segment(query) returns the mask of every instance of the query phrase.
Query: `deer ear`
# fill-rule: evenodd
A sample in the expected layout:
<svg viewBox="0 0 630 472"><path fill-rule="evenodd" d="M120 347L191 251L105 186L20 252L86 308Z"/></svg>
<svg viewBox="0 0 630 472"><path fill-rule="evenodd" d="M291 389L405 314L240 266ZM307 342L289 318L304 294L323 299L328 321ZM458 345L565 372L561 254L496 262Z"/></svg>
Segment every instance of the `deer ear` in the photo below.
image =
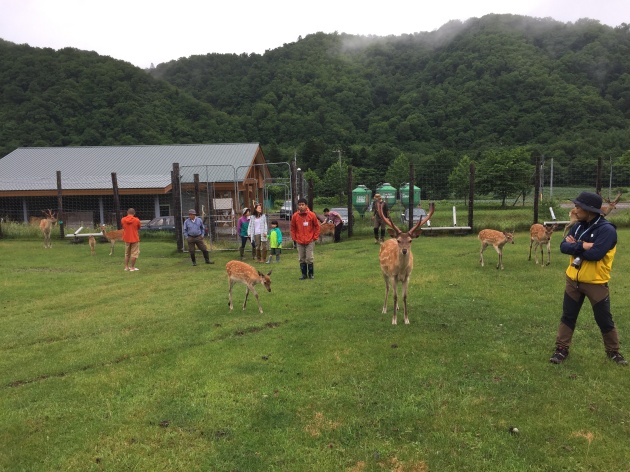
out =
<svg viewBox="0 0 630 472"><path fill-rule="evenodd" d="M411 238L416 238L420 236L422 232L422 230L421 228L417 228L414 232L410 234L413 237Z"/></svg>
<svg viewBox="0 0 630 472"><path fill-rule="evenodd" d="M389 228L387 231L390 236L394 238L398 236L397 235L398 233L393 229Z"/></svg>
<svg viewBox="0 0 630 472"><path fill-rule="evenodd" d="M270 270L267 275L268 276L270 276L272 272L272 270Z"/></svg>
<svg viewBox="0 0 630 472"><path fill-rule="evenodd" d="M261 277L264 277L264 274L262 272L258 271L258 275Z"/></svg>

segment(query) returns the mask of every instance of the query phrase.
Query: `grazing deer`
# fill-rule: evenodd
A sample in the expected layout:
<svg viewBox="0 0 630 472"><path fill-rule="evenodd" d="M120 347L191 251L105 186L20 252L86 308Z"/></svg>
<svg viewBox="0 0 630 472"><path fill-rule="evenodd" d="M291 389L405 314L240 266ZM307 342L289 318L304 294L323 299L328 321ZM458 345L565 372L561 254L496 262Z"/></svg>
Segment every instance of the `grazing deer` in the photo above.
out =
<svg viewBox="0 0 630 472"><path fill-rule="evenodd" d="M245 310L248 296L251 290L254 294L258 305L259 311L262 315L263 310L259 301L259 297L254 287L258 283L262 284L268 292L271 292L271 281L270 276L272 272L271 270L265 275L253 267L241 261L231 261L226 264L226 269L228 277L229 287L229 307L231 312L233 308L232 297L232 288L237 283L242 283L246 285L246 290L245 299L243 305L243 310Z"/></svg>
<svg viewBox="0 0 630 472"><path fill-rule="evenodd" d="M613 211L616 207L622 195L622 192L619 192L616 198L612 201L609 199L603 199L608 205L602 205L601 209L605 217ZM570 229L577 221L577 213L574 207L569 213L569 222L565 226L564 230L563 237L566 237Z"/></svg>
<svg viewBox="0 0 630 472"><path fill-rule="evenodd" d="M539 224L533 224L530 229L530 247L528 260L531 260L532 246L534 246L535 261L537 265L538 263L537 251L540 246L541 256L541 265L550 265L550 246L552 233L557 229L558 225L546 226ZM544 264L544 251L543 247L545 244L547 248L547 264Z"/></svg>
<svg viewBox="0 0 630 472"><path fill-rule="evenodd" d="M123 241L122 237L123 235L123 230L115 230L106 232L106 226L102 223L101 228L103 236L110 242L110 251L109 256L113 255L114 251L114 246L116 241Z"/></svg>
<svg viewBox="0 0 630 472"><path fill-rule="evenodd" d="M58 221L54 213L50 209L46 212L42 211L46 216L39 222L39 226L44 238L44 248L52 248L51 239L51 233L53 225Z"/></svg>
<svg viewBox="0 0 630 472"><path fill-rule="evenodd" d="M93 236L89 236L88 241L92 257L93 256L95 255L95 249L96 241L94 237Z"/></svg>
<svg viewBox="0 0 630 472"><path fill-rule="evenodd" d="M319 244L323 243L323 237L328 235L334 238L335 229L335 225L332 223L321 223L320 226L320 231Z"/></svg>
<svg viewBox="0 0 630 472"><path fill-rule="evenodd" d="M504 269L502 261L503 257L502 251L505 244L509 242L514 244L513 233L497 231L490 229L485 229L479 232L478 237L481 243L480 256L480 263L483 268L484 265L483 252L487 246L492 245L498 254L499 257L496 269Z"/></svg>
<svg viewBox="0 0 630 472"><path fill-rule="evenodd" d="M380 266L386 285L385 298L382 313L386 315L390 286L393 285L394 295L394 309L392 319L392 325L397 325L398 299L398 281L402 282L402 293L404 312L404 323L409 324L407 305L407 293L409 280L413 267L413 255L411 249L412 240L420 235L422 231L420 227L429 220L434 212L434 203L430 204L429 214L406 232L401 231L391 220L383 215L382 205L379 201L377 205L378 216L389 226L388 232L392 238L381 244L379 255Z"/></svg>

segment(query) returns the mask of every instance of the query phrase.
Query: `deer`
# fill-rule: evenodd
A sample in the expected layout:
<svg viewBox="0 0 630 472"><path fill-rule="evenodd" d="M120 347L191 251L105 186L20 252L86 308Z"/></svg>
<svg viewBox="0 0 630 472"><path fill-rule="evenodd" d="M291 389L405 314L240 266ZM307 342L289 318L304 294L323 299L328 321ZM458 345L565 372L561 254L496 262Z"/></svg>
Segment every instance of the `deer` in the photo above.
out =
<svg viewBox="0 0 630 472"><path fill-rule="evenodd" d="M333 223L321 223L320 226L320 231L319 244L323 243L323 237L328 235L334 238L335 226Z"/></svg>
<svg viewBox="0 0 630 472"><path fill-rule="evenodd" d="M549 226L545 226L541 224L533 224L530 229L530 247L528 260L531 260L532 246L534 246L535 260L536 264L538 264L537 250L540 246L541 256L541 265L545 266L550 264L550 246L552 233L557 229L558 225L556 224ZM547 264L544 264L544 252L543 246L547 245Z"/></svg>
<svg viewBox="0 0 630 472"><path fill-rule="evenodd" d="M262 284L268 292L271 292L271 277L272 269L266 275L250 265L243 262L234 260L227 263L226 268L229 285L229 299L228 304L231 312L233 310L232 295L232 288L237 282L246 285L246 291L243 306L243 310L245 310L248 297L250 290L254 294L257 301L260 315L264 312L260 303L258 294L254 287L257 284Z"/></svg>
<svg viewBox="0 0 630 472"><path fill-rule="evenodd" d="M622 192L619 192L615 199L611 202L610 199L603 199L608 205L603 205L601 209L605 217L613 211L616 207L622 195ZM569 213L569 222L565 226L564 230L563 237L566 237L570 229L577 221L577 212L574 207Z"/></svg>
<svg viewBox="0 0 630 472"><path fill-rule="evenodd" d="M109 255L112 256L114 252L115 241L123 241L122 237L123 235L123 230L113 230L106 233L106 226L102 223L101 228L103 236L110 242L110 251Z"/></svg>
<svg viewBox="0 0 630 472"><path fill-rule="evenodd" d="M503 270L504 269L503 262L503 246L508 243L514 244L514 234L509 232L505 232L489 229L485 229L479 232L478 238L481 242L480 257L480 263L482 267L484 266L483 251L491 244L499 255L497 267L495 268Z"/></svg>
<svg viewBox="0 0 630 472"><path fill-rule="evenodd" d="M422 232L421 226L429 220L434 212L435 206L433 201L430 205L430 210L427 216L420 220L408 231L404 232L397 227L391 219L385 217L382 210L382 203L377 202L377 211L380 218L389 227L388 231L392 238L380 244L379 259L381 271L385 282L386 290L382 313L386 315L390 287L393 286L394 294L394 306L392 318L392 325L397 325L397 313L399 309L398 300L398 281L402 283L402 294L404 313L404 324L410 324L408 316L407 299L408 284L413 267L413 255L411 249L412 240L420 236Z"/></svg>
<svg viewBox="0 0 630 472"><path fill-rule="evenodd" d="M46 212L42 211L45 216L39 223L40 231L41 229L44 239L44 248L52 248L51 239L51 233L53 225L57 222L57 218L53 212L49 208Z"/></svg>
<svg viewBox="0 0 630 472"><path fill-rule="evenodd" d="M91 255L94 256L95 254L95 249L96 241L94 237L89 235L88 242L90 249Z"/></svg>

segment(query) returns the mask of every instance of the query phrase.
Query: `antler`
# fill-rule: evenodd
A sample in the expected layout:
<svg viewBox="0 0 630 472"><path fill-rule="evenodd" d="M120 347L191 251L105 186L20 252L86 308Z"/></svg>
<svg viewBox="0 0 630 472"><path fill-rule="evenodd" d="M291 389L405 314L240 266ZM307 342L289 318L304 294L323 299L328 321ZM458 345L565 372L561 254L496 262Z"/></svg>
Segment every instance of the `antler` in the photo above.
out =
<svg viewBox="0 0 630 472"><path fill-rule="evenodd" d="M409 232L415 234L417 230L418 231L420 227L426 223L432 216L434 212L435 208L435 206L434 202L431 202L429 208L429 213L415 225L414 226Z"/></svg>
<svg viewBox="0 0 630 472"><path fill-rule="evenodd" d="M391 228L397 233L402 233L402 231L393 223L391 219L384 216L382 209L383 201L378 201L380 202L376 202L377 207L377 212L380 218Z"/></svg>

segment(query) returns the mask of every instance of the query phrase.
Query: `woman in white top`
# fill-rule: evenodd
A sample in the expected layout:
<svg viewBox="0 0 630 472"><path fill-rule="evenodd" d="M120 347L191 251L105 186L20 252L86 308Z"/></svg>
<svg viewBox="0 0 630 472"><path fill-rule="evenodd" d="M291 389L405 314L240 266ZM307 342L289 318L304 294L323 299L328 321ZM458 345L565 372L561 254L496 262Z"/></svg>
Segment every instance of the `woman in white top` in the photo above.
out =
<svg viewBox="0 0 630 472"><path fill-rule="evenodd" d="M248 234L249 237L256 250L256 256L257 262L266 262L268 248L267 247L267 219L265 214L263 213L261 204L256 204L249 221Z"/></svg>

